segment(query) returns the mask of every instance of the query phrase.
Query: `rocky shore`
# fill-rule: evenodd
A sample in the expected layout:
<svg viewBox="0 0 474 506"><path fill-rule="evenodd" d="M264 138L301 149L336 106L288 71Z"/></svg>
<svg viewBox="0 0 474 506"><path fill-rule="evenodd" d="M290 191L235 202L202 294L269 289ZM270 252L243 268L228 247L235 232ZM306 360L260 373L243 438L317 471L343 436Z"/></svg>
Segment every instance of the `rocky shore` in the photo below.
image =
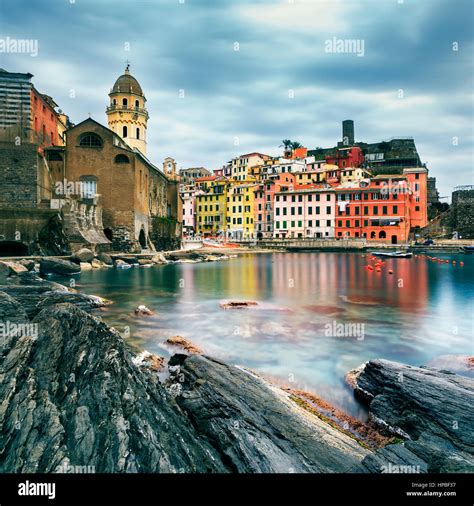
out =
<svg viewBox="0 0 474 506"><path fill-rule="evenodd" d="M118 333L90 312L108 301L81 294L41 277L33 270L4 264L0 269L0 331L0 472L55 472L71 466L93 466L96 472L193 472L197 473L310 472L384 472L404 466L417 472L473 471L472 403L474 392L473 381L445 371L412 367L381 360L371 361L348 376L356 394L369 404L371 438L377 445L365 444L363 430L356 433L328 419L326 406L314 401L310 406L301 393L286 391L250 371L215 360L178 336L170 337L169 342L177 351L167 362L146 352L134 356Z"/></svg>

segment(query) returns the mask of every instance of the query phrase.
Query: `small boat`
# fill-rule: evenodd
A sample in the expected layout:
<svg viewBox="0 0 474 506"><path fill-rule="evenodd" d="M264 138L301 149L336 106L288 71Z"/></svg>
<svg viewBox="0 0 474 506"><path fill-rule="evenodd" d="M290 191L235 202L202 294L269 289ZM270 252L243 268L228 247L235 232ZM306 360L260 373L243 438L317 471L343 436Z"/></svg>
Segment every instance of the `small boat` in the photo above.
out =
<svg viewBox="0 0 474 506"><path fill-rule="evenodd" d="M413 254L412 252L403 251L401 250L397 250L399 251L378 252L372 252L373 255L378 256L384 257L401 258L411 258Z"/></svg>
<svg viewBox="0 0 474 506"><path fill-rule="evenodd" d="M461 248L460 246L460 251L464 253L474 253L474 246L462 246Z"/></svg>

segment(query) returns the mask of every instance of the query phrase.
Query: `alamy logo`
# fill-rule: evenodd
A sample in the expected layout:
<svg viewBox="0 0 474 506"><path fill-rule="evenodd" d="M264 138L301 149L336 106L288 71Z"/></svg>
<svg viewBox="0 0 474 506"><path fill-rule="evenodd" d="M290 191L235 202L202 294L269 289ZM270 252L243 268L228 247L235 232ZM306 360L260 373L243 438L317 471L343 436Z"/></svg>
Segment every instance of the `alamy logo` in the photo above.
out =
<svg viewBox="0 0 474 506"><path fill-rule="evenodd" d="M405 474L420 473L420 465L395 465L389 462L387 466L383 465L381 467L381 473L396 474Z"/></svg>
<svg viewBox="0 0 474 506"><path fill-rule="evenodd" d="M4 38L0 38L0 53L15 53L30 54L30 56L35 57L38 55L38 40L34 39L19 39L11 38L8 36Z"/></svg>
<svg viewBox="0 0 474 506"><path fill-rule="evenodd" d="M16 323L7 321L0 323L0 337L6 337L25 336L38 337L38 324L34 323Z"/></svg>
<svg viewBox="0 0 474 506"><path fill-rule="evenodd" d="M344 53L349 54L351 53L355 54L359 57L363 57L365 54L365 39L339 39L334 36L332 39L327 39L325 42L325 53Z"/></svg>
<svg viewBox="0 0 474 506"><path fill-rule="evenodd" d="M325 335L328 337L355 337L358 341L364 340L365 334L365 324L361 323L341 323L334 320L333 322L325 324Z"/></svg>
<svg viewBox="0 0 474 506"><path fill-rule="evenodd" d="M18 485L18 496L46 496L50 499L55 499L56 496L55 491L55 483L37 483L31 482L27 481Z"/></svg>

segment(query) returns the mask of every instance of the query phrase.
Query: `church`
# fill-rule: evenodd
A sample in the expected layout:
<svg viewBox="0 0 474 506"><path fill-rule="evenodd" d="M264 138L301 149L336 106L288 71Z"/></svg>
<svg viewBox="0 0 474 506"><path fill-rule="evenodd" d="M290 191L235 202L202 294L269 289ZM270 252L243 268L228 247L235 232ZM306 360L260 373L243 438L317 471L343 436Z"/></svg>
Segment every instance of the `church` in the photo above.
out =
<svg viewBox="0 0 474 506"><path fill-rule="evenodd" d="M65 146L54 146L46 149L46 155L51 175L56 186L55 198L62 201L61 188L79 188L81 194L76 198L101 206L104 234L111 241L111 250L133 252L179 248L180 244L182 217L182 202L179 192L179 178L173 158L165 158L161 170L146 157L148 114L145 95L139 83L131 74L128 64L124 73L116 81L109 94L109 104L106 109L108 128L90 117L65 131L66 141Z"/></svg>

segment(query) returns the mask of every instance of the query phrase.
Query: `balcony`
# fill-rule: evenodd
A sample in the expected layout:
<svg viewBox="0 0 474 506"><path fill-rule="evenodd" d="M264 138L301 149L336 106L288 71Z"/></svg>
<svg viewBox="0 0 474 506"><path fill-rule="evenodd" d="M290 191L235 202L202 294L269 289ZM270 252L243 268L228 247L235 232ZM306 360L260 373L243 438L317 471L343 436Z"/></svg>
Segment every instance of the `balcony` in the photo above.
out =
<svg viewBox="0 0 474 506"><path fill-rule="evenodd" d="M134 112L138 114L142 114L148 118L148 113L146 109L130 105L112 104L112 105L106 107L106 112L109 113L109 112L124 111Z"/></svg>

